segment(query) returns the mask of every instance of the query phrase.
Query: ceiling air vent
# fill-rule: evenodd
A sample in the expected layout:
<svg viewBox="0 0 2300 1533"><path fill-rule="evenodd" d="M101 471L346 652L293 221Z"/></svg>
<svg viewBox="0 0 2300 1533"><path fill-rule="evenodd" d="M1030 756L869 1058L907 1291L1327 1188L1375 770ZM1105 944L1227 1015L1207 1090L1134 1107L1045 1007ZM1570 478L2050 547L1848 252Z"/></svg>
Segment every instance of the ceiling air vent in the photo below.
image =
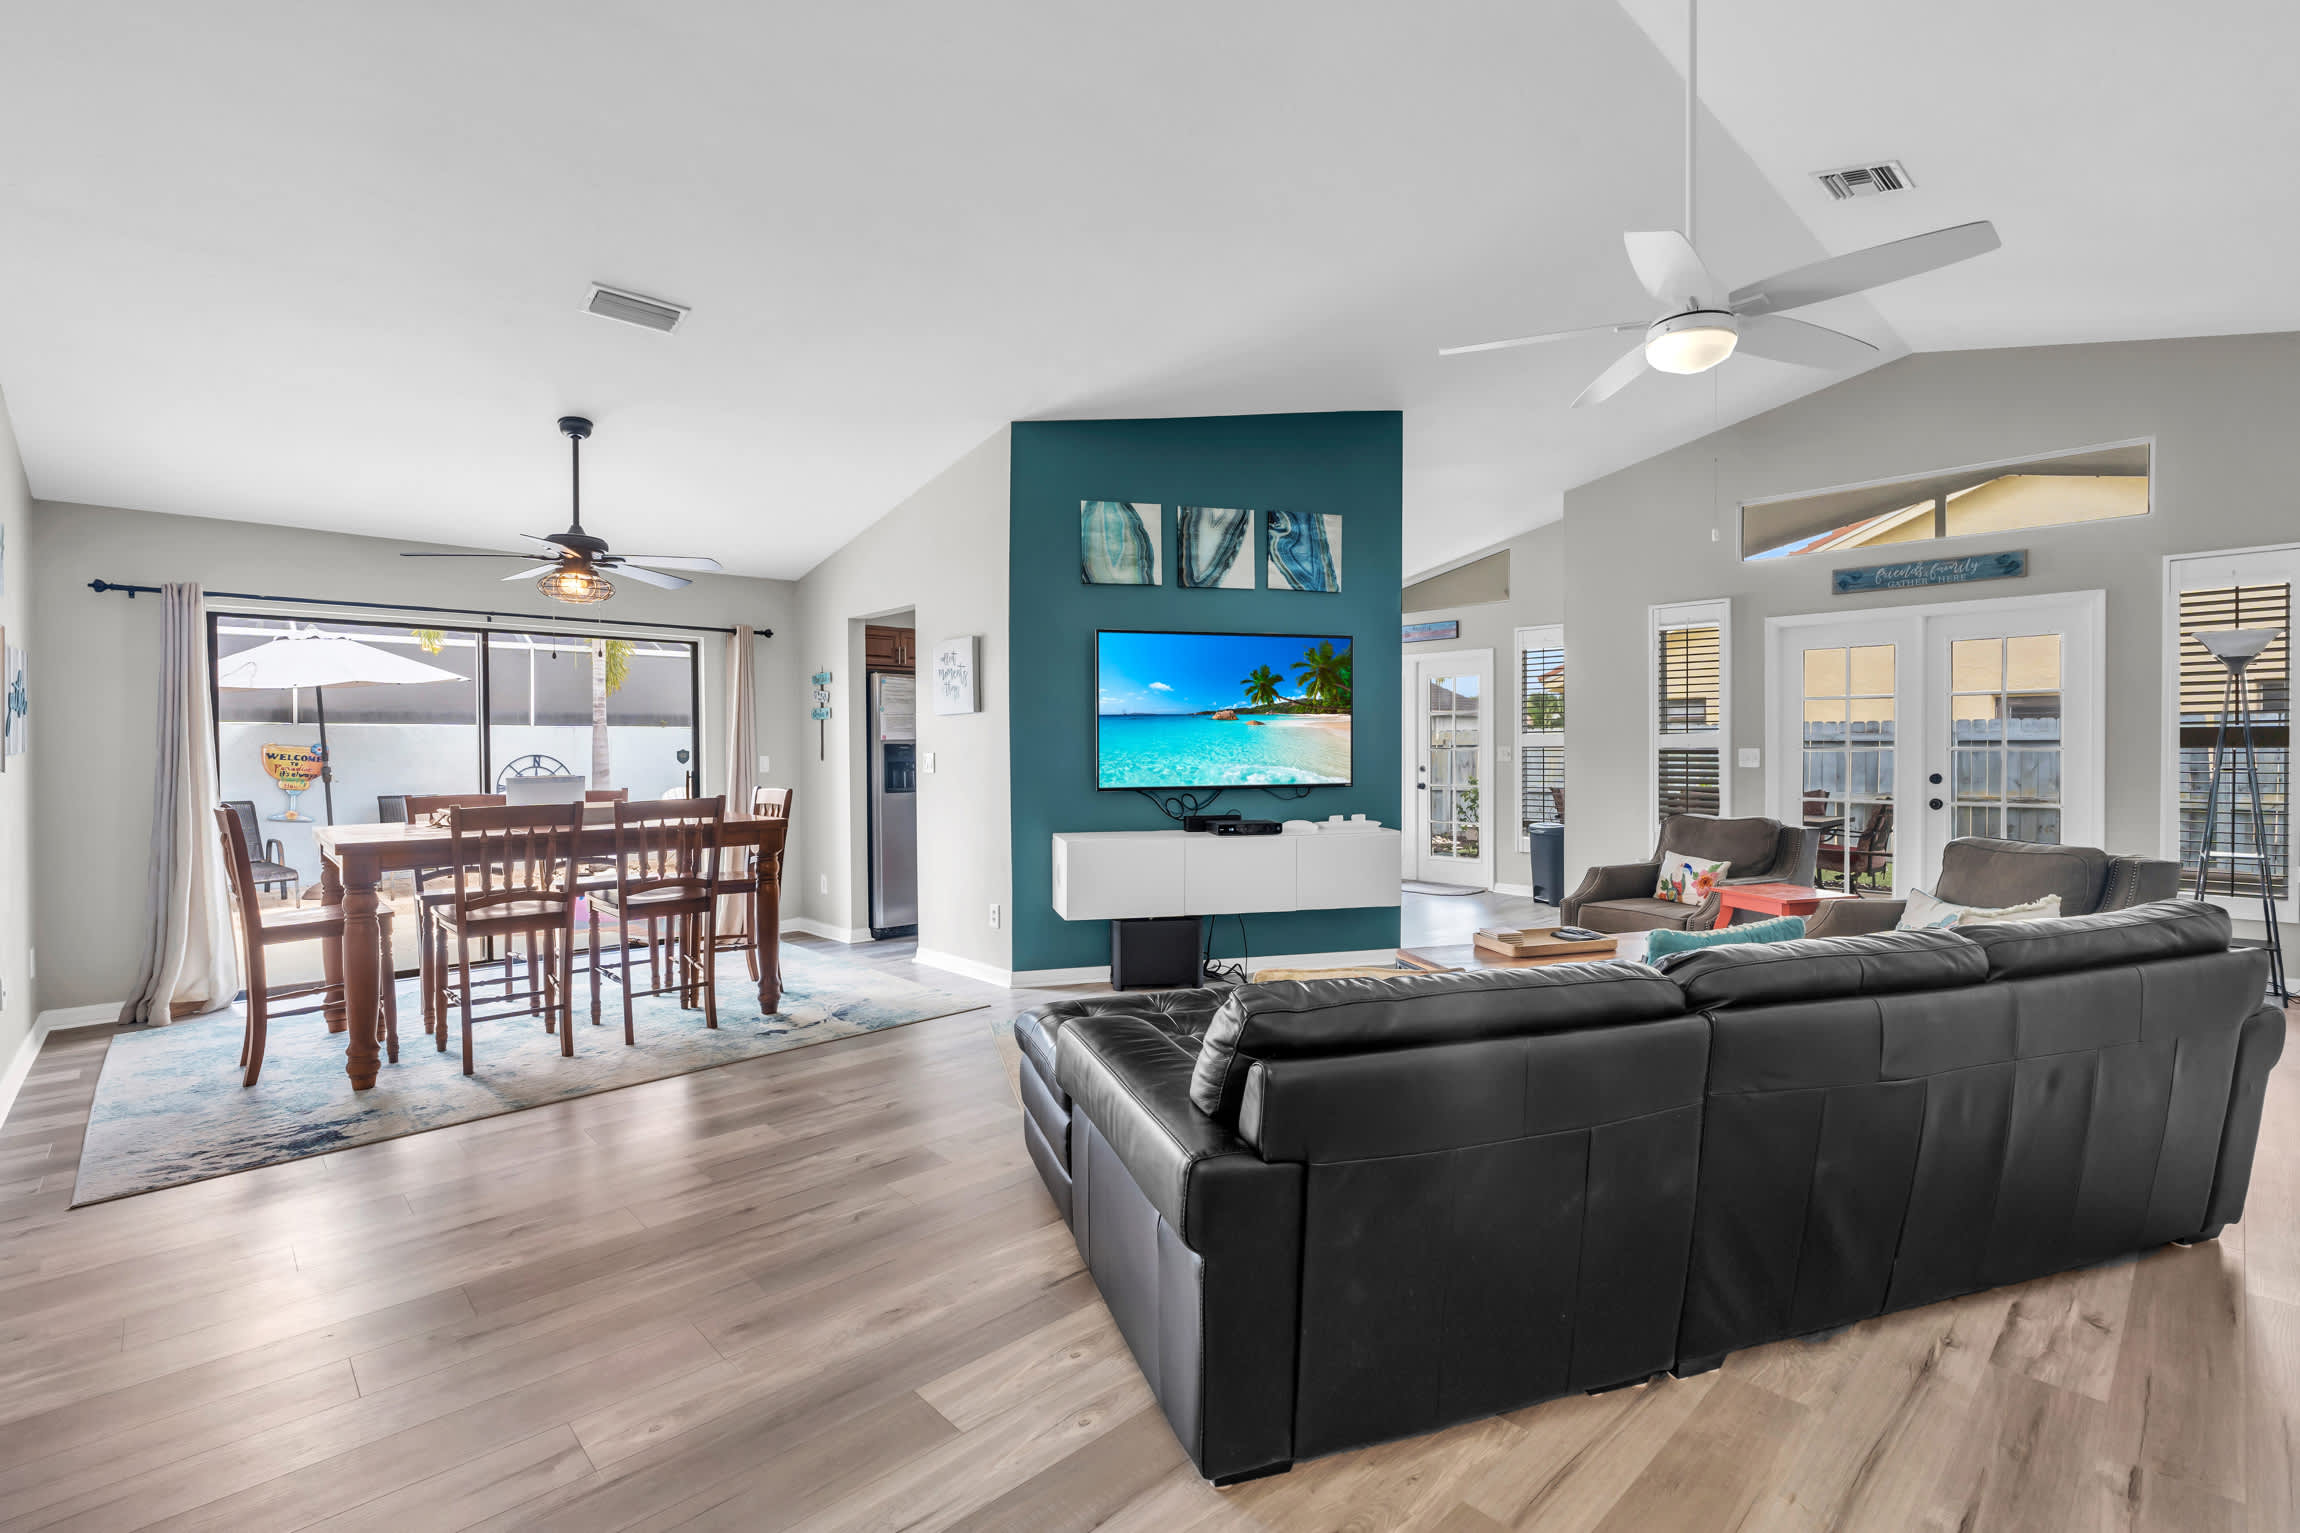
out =
<svg viewBox="0 0 2300 1533"><path fill-rule="evenodd" d="M1848 167L1813 173L1834 200L1840 201L1903 190L1913 186L1913 180L1898 160Z"/></svg>
<svg viewBox="0 0 2300 1533"><path fill-rule="evenodd" d="M594 283L586 307L587 313L661 332L674 332L690 310L683 306Z"/></svg>

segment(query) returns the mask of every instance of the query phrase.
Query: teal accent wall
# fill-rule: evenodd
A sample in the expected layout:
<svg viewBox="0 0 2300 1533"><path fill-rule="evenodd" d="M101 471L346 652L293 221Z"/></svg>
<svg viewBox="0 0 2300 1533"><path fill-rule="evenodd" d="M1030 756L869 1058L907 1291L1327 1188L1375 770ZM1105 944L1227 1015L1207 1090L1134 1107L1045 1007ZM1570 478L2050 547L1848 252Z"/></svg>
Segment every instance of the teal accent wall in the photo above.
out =
<svg viewBox="0 0 2300 1533"><path fill-rule="evenodd" d="M1055 832L1171 828L1157 807L1137 793L1097 791L1095 771L1095 634L1102 628L1223 632L1348 634L1354 642L1354 781L1349 787L1317 788L1298 801L1232 788L1215 807L1252 818L1283 819L1359 813L1395 826L1400 808L1402 417L1398 412L1331 413L1014 424L1011 449L1010 664L1013 859L1012 964L1017 971L1107 964L1108 922L1064 922L1051 907L1051 837ZM1187 504L1342 515L1342 590L1338 595L1267 589L1265 530L1255 518L1255 590L1187 590L1176 585L1176 506ZM1162 505L1162 584L1154 587L1086 586L1079 575L1079 503L1091 498ZM1246 940L1256 955L1394 947L1400 934L1396 907L1246 915ZM1233 958L1241 952L1238 920L1222 916L1213 922L1213 953Z"/></svg>

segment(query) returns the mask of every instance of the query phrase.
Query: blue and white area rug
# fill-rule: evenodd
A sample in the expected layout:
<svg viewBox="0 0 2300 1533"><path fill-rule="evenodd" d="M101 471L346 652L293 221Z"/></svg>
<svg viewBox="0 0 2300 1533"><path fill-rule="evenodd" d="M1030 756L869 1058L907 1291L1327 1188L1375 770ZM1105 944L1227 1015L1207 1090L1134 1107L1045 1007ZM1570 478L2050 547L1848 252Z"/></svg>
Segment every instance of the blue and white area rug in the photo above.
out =
<svg viewBox="0 0 2300 1533"><path fill-rule="evenodd" d="M165 1028L117 1033L111 1041L93 1100L72 1204L80 1206L362 1145L980 1008L984 1003L944 994L848 957L785 943L782 1010L764 1017L741 955L724 957L718 977L718 1030L705 1028L701 1011L680 1011L673 996L636 1002L636 1047L623 1044L619 991L603 986L600 1027L588 1022L588 978L578 974L576 1055L567 1059L537 1018L475 1023L475 1075L462 1075L459 1028L443 1053L423 1031L414 980L402 980L399 996L401 1060L383 1065L375 1089L354 1093L344 1068L345 1040L315 1015L273 1021L260 1081L245 1089L237 1062L244 1021L240 1007Z"/></svg>

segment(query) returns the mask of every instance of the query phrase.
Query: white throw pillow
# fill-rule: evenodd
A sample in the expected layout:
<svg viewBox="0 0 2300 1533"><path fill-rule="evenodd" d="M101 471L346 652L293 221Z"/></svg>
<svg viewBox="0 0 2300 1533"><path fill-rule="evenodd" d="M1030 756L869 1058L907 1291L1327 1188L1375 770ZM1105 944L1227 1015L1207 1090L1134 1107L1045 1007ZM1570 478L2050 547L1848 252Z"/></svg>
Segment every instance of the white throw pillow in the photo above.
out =
<svg viewBox="0 0 2300 1533"><path fill-rule="evenodd" d="M2020 905L1992 908L1961 905L1939 899L1927 891L1911 890L1902 915L1896 926L1897 930L1943 929L1972 924L2029 921L2058 918L2061 913L2059 896L2055 893Z"/></svg>
<svg viewBox="0 0 2300 1533"><path fill-rule="evenodd" d="M1725 877L1730 863L1668 852L1662 856L1654 898L1661 900L1696 905L1704 904Z"/></svg>

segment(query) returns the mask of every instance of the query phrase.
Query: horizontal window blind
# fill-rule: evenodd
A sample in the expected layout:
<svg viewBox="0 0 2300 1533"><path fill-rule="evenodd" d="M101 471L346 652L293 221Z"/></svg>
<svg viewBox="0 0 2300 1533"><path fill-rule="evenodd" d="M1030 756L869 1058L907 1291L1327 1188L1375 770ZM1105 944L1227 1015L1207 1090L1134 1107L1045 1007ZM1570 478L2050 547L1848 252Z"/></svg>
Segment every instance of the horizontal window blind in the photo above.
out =
<svg viewBox="0 0 2300 1533"><path fill-rule="evenodd" d="M1712 623L1702 625L1663 629L1658 635L1658 697L1657 732L1664 734L1686 734L1709 731L1720 727L1720 628Z"/></svg>
<svg viewBox="0 0 2300 1533"><path fill-rule="evenodd" d="M1565 728L1564 690L1565 686L1564 655L1562 649L1526 649L1521 652L1521 728L1527 732L1557 731Z"/></svg>
<svg viewBox="0 0 2300 1533"><path fill-rule="evenodd" d="M1667 749L1658 752L1658 808L1661 818L1674 814L1716 815L1720 812L1719 771L1719 752L1714 749Z"/></svg>
<svg viewBox="0 0 2300 1533"><path fill-rule="evenodd" d="M1563 822L1564 750L1552 747L1524 747L1521 751L1521 824Z"/></svg>

